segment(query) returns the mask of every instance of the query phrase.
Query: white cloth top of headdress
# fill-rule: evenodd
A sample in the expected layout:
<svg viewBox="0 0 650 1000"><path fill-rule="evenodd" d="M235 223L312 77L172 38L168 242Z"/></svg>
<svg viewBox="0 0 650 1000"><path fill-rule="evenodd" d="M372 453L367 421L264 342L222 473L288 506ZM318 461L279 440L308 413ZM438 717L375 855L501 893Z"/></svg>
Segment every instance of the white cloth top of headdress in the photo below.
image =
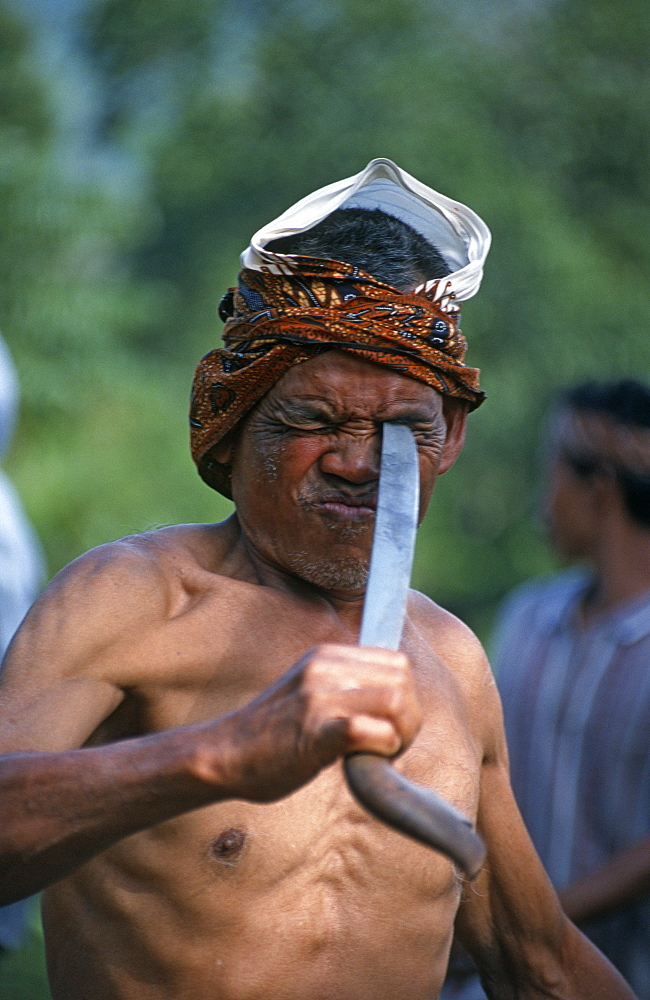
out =
<svg viewBox="0 0 650 1000"><path fill-rule="evenodd" d="M285 271L282 262L284 256L265 249L267 242L310 229L338 208L378 208L408 224L426 238L442 255L452 272L442 280L432 279L419 286L416 291L429 291L438 283L445 288L445 296L453 291L455 300L463 302L477 293L482 279L484 262L490 247L491 233L479 216L467 207L433 190L410 175L387 158L373 159L359 174L323 187L300 200L274 220L255 233L248 248L241 255L242 266L259 270L263 265L278 274Z"/></svg>

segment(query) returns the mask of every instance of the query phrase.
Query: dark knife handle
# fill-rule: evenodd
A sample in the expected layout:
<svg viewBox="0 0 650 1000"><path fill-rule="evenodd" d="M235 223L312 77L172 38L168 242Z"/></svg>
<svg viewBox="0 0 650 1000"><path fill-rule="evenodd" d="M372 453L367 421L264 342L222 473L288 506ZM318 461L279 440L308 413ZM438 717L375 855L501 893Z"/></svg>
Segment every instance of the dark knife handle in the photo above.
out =
<svg viewBox="0 0 650 1000"><path fill-rule="evenodd" d="M410 782L393 767L386 758L372 754L359 753L348 756L343 763L349 787L360 803L377 818L401 832L445 854L453 860L470 879L476 878L485 857L485 848L483 842L464 815L431 790Z"/></svg>

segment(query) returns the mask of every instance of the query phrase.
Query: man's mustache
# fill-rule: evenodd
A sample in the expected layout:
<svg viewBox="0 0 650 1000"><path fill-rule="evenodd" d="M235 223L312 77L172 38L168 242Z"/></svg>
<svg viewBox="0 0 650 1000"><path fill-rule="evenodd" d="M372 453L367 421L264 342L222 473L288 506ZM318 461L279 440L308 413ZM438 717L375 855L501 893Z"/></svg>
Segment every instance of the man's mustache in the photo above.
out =
<svg viewBox="0 0 650 1000"><path fill-rule="evenodd" d="M326 488L315 486L306 486L300 492L298 498L300 504L310 507L332 504L339 504L351 507L366 507L376 511L377 503L377 488L369 489L365 487L361 490L355 490L351 488L340 489Z"/></svg>

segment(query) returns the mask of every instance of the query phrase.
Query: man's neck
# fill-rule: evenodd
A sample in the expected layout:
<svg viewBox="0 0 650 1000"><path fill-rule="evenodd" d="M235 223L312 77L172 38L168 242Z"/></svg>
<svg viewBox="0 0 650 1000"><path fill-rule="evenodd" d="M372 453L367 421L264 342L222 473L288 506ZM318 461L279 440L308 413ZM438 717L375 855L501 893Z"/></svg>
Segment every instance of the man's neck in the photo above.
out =
<svg viewBox="0 0 650 1000"><path fill-rule="evenodd" d="M320 605L326 607L345 623L347 627L355 633L359 631L365 595L365 586L352 588L324 586L305 578L299 573L279 565L264 556L250 540L237 521L240 544L248 567L246 572L241 574L240 578L290 594L302 602L312 605Z"/></svg>
<svg viewBox="0 0 650 1000"><path fill-rule="evenodd" d="M586 618L602 613L629 602L650 589L650 530L634 524L626 524L618 531L612 531L603 536L599 550L595 553L591 563L594 570L594 583L584 603L583 612Z"/></svg>

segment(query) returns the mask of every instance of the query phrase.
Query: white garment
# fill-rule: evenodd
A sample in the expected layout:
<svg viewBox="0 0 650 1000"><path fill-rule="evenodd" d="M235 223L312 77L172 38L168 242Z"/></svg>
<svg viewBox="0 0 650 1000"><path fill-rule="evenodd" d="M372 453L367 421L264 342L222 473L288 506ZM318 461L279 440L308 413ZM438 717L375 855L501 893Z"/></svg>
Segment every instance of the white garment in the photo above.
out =
<svg viewBox="0 0 650 1000"><path fill-rule="evenodd" d="M17 493L7 476L0 469L0 663L13 635L36 596L44 580L44 565L40 547L34 532L25 515ZM0 336L0 460L9 447L16 419L18 406L18 382L15 370L5 343ZM0 948L14 948L20 945L27 931L29 900L23 900L12 905L0 908Z"/></svg>
<svg viewBox="0 0 650 1000"><path fill-rule="evenodd" d="M43 581L43 560L35 534L25 515L17 493L6 475L0 469L0 660L18 626L34 600Z"/></svg>
<svg viewBox="0 0 650 1000"><path fill-rule="evenodd" d="M259 270L264 265L276 273L282 273L282 255L266 250L264 245L272 240L308 230L339 208L378 208L408 224L426 238L441 254L453 271L440 282L440 296L453 293L453 301L462 302L474 296L480 287L484 263L492 241L488 226L471 209L431 189L401 169L389 159L379 158L371 161L359 174L328 185L303 198L253 235L250 246L241 254L241 266ZM437 282L434 278L415 290L428 292Z"/></svg>

